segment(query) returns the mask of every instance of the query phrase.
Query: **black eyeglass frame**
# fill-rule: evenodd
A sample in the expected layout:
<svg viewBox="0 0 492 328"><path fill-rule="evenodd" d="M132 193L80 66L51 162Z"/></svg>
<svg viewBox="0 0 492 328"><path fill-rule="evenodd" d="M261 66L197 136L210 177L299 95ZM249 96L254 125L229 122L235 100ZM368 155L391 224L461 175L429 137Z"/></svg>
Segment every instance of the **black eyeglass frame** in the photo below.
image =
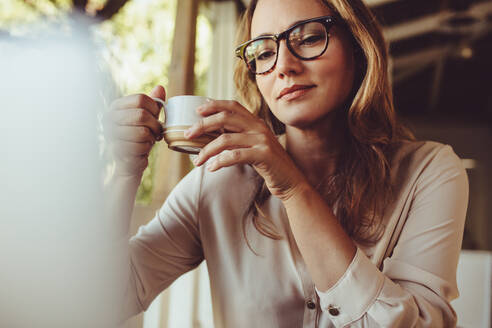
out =
<svg viewBox="0 0 492 328"><path fill-rule="evenodd" d="M312 60L317 58L323 55L328 47L330 34L329 33L330 28L336 23L336 18L333 16L322 16L301 21L288 28L288 29L280 33L271 35L263 35L247 41L236 47L235 52L236 56L244 61L248 68L250 72L256 75L261 75L270 73L276 66L278 58L278 52L281 40L286 39L286 45L290 52L297 58L303 60ZM303 57L297 54L292 48L288 39L289 34L295 29L301 25L311 22L319 22L323 24L326 30L327 40L324 48L320 54L316 56L310 57ZM276 58L272 68L264 72L258 73L252 71L249 65L245 56L245 51L248 45L255 41L262 40L265 39L270 39L276 42L277 46Z"/></svg>

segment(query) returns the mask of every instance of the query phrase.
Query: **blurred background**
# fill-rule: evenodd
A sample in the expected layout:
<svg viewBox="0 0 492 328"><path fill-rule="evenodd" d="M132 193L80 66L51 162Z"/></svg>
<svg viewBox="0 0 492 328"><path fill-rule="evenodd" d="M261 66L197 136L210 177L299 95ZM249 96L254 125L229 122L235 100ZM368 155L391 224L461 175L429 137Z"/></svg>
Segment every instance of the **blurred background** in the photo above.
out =
<svg viewBox="0 0 492 328"><path fill-rule="evenodd" d="M492 183L492 41L492 1L476 0L365 0L383 25L391 56L391 73L397 111L420 139L432 140L450 144L462 159L470 179L470 199L463 244L464 250L476 251L490 261L488 250L492 250L492 225L490 218L492 211L492 199L489 187ZM82 20L83 32L97 51L93 66L109 75L107 84L114 91L105 93L107 103L115 97L131 93L147 93L157 84L165 85L169 96L180 94L195 94L222 99L234 99L232 71L235 60L233 51L237 19L249 1L245 0L28 0L1 0L0 5L0 45L25 40L37 40L54 28L69 38L74 33L73 22ZM151 328L164 327L213 327L206 269L203 264L196 270L180 278L170 289L161 294L146 313L126 322L127 327ZM151 218L176 182L193 167L188 157L168 150L164 144L160 144L151 152L151 161L140 187L132 222L132 232ZM480 303L486 314L474 314L469 317L483 316L486 326L490 326L490 265L480 260L487 275L489 292ZM60 65L78 65L65 60L60 52ZM462 321L459 325L472 327L473 323Z"/></svg>

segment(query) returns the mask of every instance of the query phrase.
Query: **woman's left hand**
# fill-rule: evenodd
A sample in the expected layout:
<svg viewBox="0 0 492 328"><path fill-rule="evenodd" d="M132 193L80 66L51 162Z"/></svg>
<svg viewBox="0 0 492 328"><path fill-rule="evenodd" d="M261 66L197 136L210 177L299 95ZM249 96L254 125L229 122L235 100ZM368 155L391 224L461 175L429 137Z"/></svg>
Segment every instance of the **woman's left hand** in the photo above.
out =
<svg viewBox="0 0 492 328"><path fill-rule="evenodd" d="M214 100L198 108L197 112L205 118L188 129L184 136L190 139L197 137L207 132L224 131L221 135L204 147L194 161L195 166L200 166L212 157L217 156L206 167L211 171L215 171L221 168L239 164L251 164L264 179L271 193L282 200L286 200L305 186L307 180L294 163L272 132L262 120L254 115L236 101Z"/></svg>

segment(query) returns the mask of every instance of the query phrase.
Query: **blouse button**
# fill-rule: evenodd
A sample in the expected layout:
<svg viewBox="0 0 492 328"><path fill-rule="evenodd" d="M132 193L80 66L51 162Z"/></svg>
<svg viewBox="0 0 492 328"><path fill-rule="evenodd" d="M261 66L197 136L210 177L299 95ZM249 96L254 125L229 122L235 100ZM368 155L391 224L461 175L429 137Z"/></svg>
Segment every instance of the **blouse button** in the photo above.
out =
<svg viewBox="0 0 492 328"><path fill-rule="evenodd" d="M338 308L331 306L329 306L328 311L330 315L334 316L338 316L340 313L338 309Z"/></svg>
<svg viewBox="0 0 492 328"><path fill-rule="evenodd" d="M308 300L306 303L307 308L311 309L311 310L316 308L316 304L311 300Z"/></svg>

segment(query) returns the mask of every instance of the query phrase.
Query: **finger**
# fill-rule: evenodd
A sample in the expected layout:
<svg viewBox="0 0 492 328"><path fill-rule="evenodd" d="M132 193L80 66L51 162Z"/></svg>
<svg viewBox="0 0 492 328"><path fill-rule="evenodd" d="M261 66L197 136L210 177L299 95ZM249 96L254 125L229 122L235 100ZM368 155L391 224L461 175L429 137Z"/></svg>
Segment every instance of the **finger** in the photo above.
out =
<svg viewBox="0 0 492 328"><path fill-rule="evenodd" d="M134 94L114 100L110 107L111 110L118 110L139 108L147 111L157 119L159 114L160 109L155 101L150 97L144 94Z"/></svg>
<svg viewBox="0 0 492 328"><path fill-rule="evenodd" d="M185 137L192 138L208 132L219 131L223 130L231 132L240 132L251 129L253 127L258 123L242 116L236 114L238 113L227 111L222 111L206 117L199 121L189 128L185 133Z"/></svg>
<svg viewBox="0 0 492 328"><path fill-rule="evenodd" d="M254 115L249 112L246 108L236 101L228 100L212 100L198 107L197 110L198 113L203 116L207 116L218 112L227 111L233 112L248 117L254 117Z"/></svg>
<svg viewBox="0 0 492 328"><path fill-rule="evenodd" d="M166 99L166 92L163 86L159 85L158 85L151 91L150 96L155 99L156 98L161 99L164 103ZM157 107L158 105L159 110L161 110L163 106L163 104L157 101L156 100Z"/></svg>
<svg viewBox="0 0 492 328"><path fill-rule="evenodd" d="M153 144L151 143L139 143L123 141L116 141L113 145L114 152L119 158L124 159L130 159L133 157L143 156L149 154L152 148Z"/></svg>
<svg viewBox="0 0 492 328"><path fill-rule="evenodd" d="M212 172L217 170L221 168L239 164L251 164L257 162L258 153L256 149L252 147L248 148L238 148L230 150L227 150L218 155L208 164L207 169Z"/></svg>
<svg viewBox="0 0 492 328"><path fill-rule="evenodd" d="M224 133L209 143L203 148L193 162L196 166L200 166L210 158L214 156L219 154L224 151L239 148L247 148L257 144L261 141L261 137L255 134L237 133Z"/></svg>
<svg viewBox="0 0 492 328"><path fill-rule="evenodd" d="M158 85L151 91L150 96L153 97L158 98L164 101L166 100L166 92L164 87L160 85Z"/></svg>
<svg viewBox="0 0 492 328"><path fill-rule="evenodd" d="M143 126L149 128L154 135L157 140L161 135L163 129L161 123L153 116L147 111L139 108L134 109L129 109L122 111L113 111L108 114L108 119L114 124L122 126Z"/></svg>
<svg viewBox="0 0 492 328"><path fill-rule="evenodd" d="M111 131L114 138L120 140L139 143L143 143L147 142L149 143L153 143L157 140L152 132L148 127L144 126L123 126L117 125Z"/></svg>
<svg viewBox="0 0 492 328"><path fill-rule="evenodd" d="M104 134L109 137L119 139L122 135L122 133L127 133L130 137L130 130L122 129L126 132L120 131L123 127L134 128L138 127L140 128L134 131L138 138L136 141L141 142L142 137L146 137L147 132L142 129L147 129L151 134L153 141L160 141L163 137L162 133L163 131L162 124L146 111L142 109L129 109L124 111L112 111L105 113L102 121L103 125ZM124 139L128 141L128 138Z"/></svg>

